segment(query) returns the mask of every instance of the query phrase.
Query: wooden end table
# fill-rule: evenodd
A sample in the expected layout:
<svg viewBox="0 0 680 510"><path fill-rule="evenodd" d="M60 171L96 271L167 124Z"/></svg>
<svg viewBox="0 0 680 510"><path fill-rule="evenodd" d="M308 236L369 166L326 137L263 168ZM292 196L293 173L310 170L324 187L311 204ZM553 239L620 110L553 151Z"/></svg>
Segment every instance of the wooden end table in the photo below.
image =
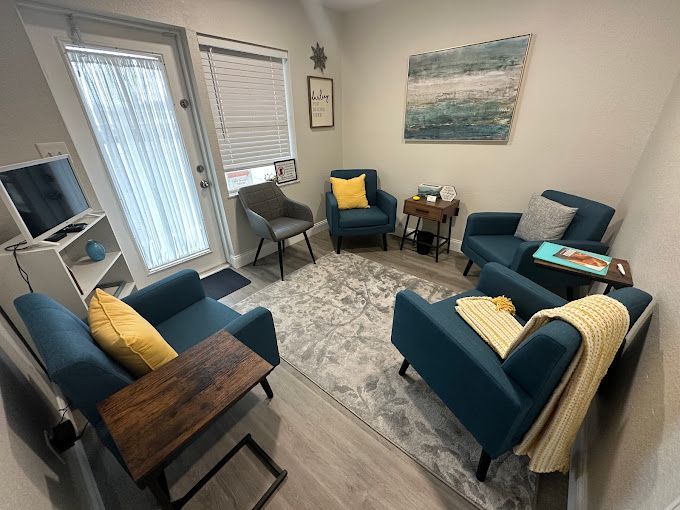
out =
<svg viewBox="0 0 680 510"><path fill-rule="evenodd" d="M606 284L604 295L614 289L634 286L632 274L629 262L625 259L613 258L605 275L600 275L587 271L561 265L539 259L534 259L534 262L538 265L566 273ZM626 275L623 275L618 271L617 265L622 264Z"/></svg>
<svg viewBox="0 0 680 510"><path fill-rule="evenodd" d="M257 384L262 384L269 398L274 397L266 378L274 367L226 331L220 331L192 347L158 369L146 375L99 403L97 407L133 479L140 488L149 487L163 509L180 509L244 446L248 446L276 478L274 482L253 508L260 509L287 475L248 434L195 485L183 496L175 501L171 499L164 468L192 439L240 399Z"/></svg>
<svg viewBox="0 0 680 510"><path fill-rule="evenodd" d="M450 249L452 222L452 217L457 216L459 211L459 200L448 201L438 198L436 202L429 202L424 198L417 200L410 197L404 200L403 213L407 215L400 247L402 251L405 239L412 236L415 243L421 220L431 220L437 222L437 231L435 237L436 241L435 246L435 261L438 262L439 252L440 247L446 244L446 252L449 253ZM410 218L412 215L418 218L416 229L412 232L407 234L407 230ZM440 228L442 223L446 223L448 219L448 236L445 238L440 235Z"/></svg>

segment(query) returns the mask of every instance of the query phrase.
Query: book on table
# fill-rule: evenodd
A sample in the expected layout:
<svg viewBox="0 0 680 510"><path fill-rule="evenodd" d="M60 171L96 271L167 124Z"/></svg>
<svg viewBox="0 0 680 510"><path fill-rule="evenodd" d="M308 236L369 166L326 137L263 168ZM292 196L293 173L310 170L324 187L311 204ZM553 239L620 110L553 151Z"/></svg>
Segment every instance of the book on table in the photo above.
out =
<svg viewBox="0 0 680 510"><path fill-rule="evenodd" d="M549 242L543 242L533 256L534 258L555 264L600 275L606 275L612 258L606 255L595 253L580 249L565 246Z"/></svg>

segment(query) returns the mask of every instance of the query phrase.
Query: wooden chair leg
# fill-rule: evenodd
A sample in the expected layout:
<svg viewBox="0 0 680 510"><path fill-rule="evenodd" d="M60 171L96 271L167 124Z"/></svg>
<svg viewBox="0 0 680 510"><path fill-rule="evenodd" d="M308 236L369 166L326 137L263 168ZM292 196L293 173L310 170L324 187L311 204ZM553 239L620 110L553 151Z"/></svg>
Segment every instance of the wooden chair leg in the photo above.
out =
<svg viewBox="0 0 680 510"><path fill-rule="evenodd" d="M284 278L283 260L283 256L282 241L279 241L277 247L278 245L278 256L280 269L281 279L283 282Z"/></svg>
<svg viewBox="0 0 680 510"><path fill-rule="evenodd" d="M257 261L263 244L264 238L261 238L259 242L255 257L253 264L253 266L255 266Z"/></svg>
<svg viewBox="0 0 680 510"><path fill-rule="evenodd" d="M382 240L383 250L386 251L387 251L387 235L388 234L384 233L382 235Z"/></svg>
<svg viewBox="0 0 680 510"><path fill-rule="evenodd" d="M469 259L467 264L463 272L463 276L467 276L471 268L473 263L471 259Z"/></svg>
<svg viewBox="0 0 680 510"><path fill-rule="evenodd" d="M337 238L336 245L336 253L339 254L340 254L342 241L342 236L338 236Z"/></svg>
<svg viewBox="0 0 680 510"><path fill-rule="evenodd" d="M315 259L310 242L306 233L307 232L303 232L303 235L305 240L311 257L314 264L315 264Z"/></svg>
<svg viewBox="0 0 680 510"><path fill-rule="evenodd" d="M406 371L410 365L410 364L406 358L404 358L404 361L403 361L398 373L399 373L400 376L405 376L406 372Z"/></svg>
<svg viewBox="0 0 680 510"><path fill-rule="evenodd" d="M491 460L490 455L486 451L482 450L476 472L476 478L481 482L485 481L490 464Z"/></svg>

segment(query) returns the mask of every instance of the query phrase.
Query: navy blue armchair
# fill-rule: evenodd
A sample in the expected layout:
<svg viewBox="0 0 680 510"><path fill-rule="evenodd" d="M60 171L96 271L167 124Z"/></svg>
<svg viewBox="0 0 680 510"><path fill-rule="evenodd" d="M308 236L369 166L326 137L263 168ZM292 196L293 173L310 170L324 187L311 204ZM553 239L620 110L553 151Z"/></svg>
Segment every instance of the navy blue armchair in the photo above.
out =
<svg viewBox="0 0 680 510"><path fill-rule="evenodd" d="M129 384L136 378L100 349L91 336L88 325L63 306L44 294L34 293L21 296L15 300L15 305L45 363L50 379L58 385L73 407L79 409L93 426L104 443L121 462L120 456L96 408L97 404ZM125 301L156 328L166 341L180 354L204 339L224 328L274 366L280 362L272 314L266 309L258 307L243 315L206 296L198 274L191 270L182 270L127 297ZM261 383L269 397L274 396L265 378Z"/></svg>
<svg viewBox="0 0 680 510"><path fill-rule="evenodd" d="M503 361L455 311L455 300L469 296L508 296L517 308L516 318L524 324L536 311L564 305L566 301L537 284L497 263L489 263L483 268L477 288L431 304L408 289L397 294L391 341L405 358L399 373L404 376L410 364L482 446L482 452L477 470L477 479L484 481L491 460L510 450L519 443L549 399L581 344L580 334L573 326L560 320L551 321L532 334ZM639 318L653 298L648 294L633 287L612 291L609 296L622 302L629 311L631 326Z"/></svg>
<svg viewBox="0 0 680 510"><path fill-rule="evenodd" d="M397 201L395 197L377 188L377 171L372 169L344 169L331 171L331 177L346 179L354 178L366 173L365 183L367 199L370 207L366 209L356 209L340 210L335 197L332 192L326 192L326 215L329 227L330 235L337 237L336 250L339 254L341 249L342 238L346 236L358 236L382 234L383 249L387 251L387 242L386 235L395 231Z"/></svg>
<svg viewBox="0 0 680 510"><path fill-rule="evenodd" d="M497 262L538 283L547 288L566 291L570 297L574 288L589 283L588 279L570 275L539 266L533 262L533 255L543 241L524 241L514 235L522 213L502 212L482 212L469 214L462 243L461 251L470 258L463 274L467 275L473 263L481 267L490 262ZM614 214L615 210L609 206L584 198L553 190L543 191L542 196L570 207L576 207L578 210L562 239L554 242L564 245L602 254L607 253L609 247L601 240Z"/></svg>

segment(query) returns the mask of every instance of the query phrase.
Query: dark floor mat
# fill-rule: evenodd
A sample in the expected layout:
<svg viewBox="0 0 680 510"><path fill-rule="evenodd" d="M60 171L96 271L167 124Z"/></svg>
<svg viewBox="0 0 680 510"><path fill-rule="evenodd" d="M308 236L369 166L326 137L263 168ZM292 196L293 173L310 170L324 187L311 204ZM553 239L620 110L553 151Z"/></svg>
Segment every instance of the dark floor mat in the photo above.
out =
<svg viewBox="0 0 680 510"><path fill-rule="evenodd" d="M236 291L237 290L246 286L251 283L251 281L230 268L226 268L201 280L207 296L217 300Z"/></svg>

